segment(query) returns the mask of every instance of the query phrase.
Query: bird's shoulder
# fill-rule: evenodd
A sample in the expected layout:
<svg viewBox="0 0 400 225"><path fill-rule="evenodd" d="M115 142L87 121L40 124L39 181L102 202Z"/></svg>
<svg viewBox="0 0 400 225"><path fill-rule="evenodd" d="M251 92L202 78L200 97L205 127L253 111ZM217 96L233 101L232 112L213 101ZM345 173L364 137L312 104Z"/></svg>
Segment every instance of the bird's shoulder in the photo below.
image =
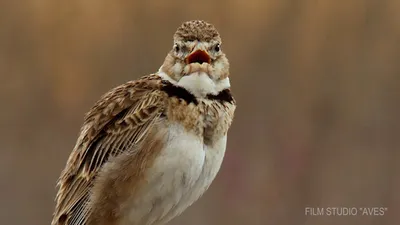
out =
<svg viewBox="0 0 400 225"><path fill-rule="evenodd" d="M166 95L162 90L162 79L153 73L136 80L127 82L112 89L103 95L86 114L84 120L77 142L58 181L58 191L56 199L56 209L53 220L53 224L76 224L64 221L78 220L84 217L84 206L88 200L90 190L93 184L94 179L109 157L115 156L128 149L130 149L143 139L163 112L164 108Z"/></svg>
<svg viewBox="0 0 400 225"><path fill-rule="evenodd" d="M87 149L91 143L97 138L102 131L112 132L114 133L123 131L125 129L132 129L146 122L151 116L153 114L162 110L165 103L165 94L161 91L162 85L162 81L160 77L154 74L144 76L137 80L129 81L110 90L101 97L85 115L84 120L79 137L73 152L77 154L76 158L79 158L80 151ZM76 164L75 160L73 163Z"/></svg>

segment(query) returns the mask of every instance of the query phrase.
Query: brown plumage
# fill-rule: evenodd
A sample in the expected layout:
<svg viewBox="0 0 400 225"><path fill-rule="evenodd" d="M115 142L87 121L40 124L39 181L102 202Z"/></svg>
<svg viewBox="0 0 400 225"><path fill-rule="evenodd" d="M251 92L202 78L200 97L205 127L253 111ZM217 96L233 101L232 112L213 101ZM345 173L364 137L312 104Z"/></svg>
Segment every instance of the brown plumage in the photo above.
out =
<svg viewBox="0 0 400 225"><path fill-rule="evenodd" d="M210 75L194 83L185 79L199 79L202 75L186 75L174 68L180 75L164 72L161 68L158 73L146 76L134 81L128 82L111 90L100 98L86 115L76 144L58 181L59 188L56 199L56 207L52 221L52 225L105 224L130 224L134 225L155 224L163 224L179 214L199 197L206 190L218 171L225 149L226 135L232 121L235 108L235 102L229 91L229 81L226 74L213 69L216 62L228 65L224 53L210 54L212 61L207 66L211 68L214 78ZM221 39L213 26L201 21L192 21L182 24L175 35L177 43L182 38L196 37L213 45ZM172 61L167 58L162 68L172 67L183 62L172 50L168 55L176 60ZM186 167L189 162L198 163L198 167ZM205 79L209 82L215 82L214 86L206 83L197 87ZM193 142L193 151L183 146L190 146ZM194 61L191 66L199 63ZM211 153L206 153L208 148Z"/></svg>
<svg viewBox="0 0 400 225"><path fill-rule="evenodd" d="M181 41L192 41L196 40L201 41L205 41L207 42L213 40L221 41L220 37L218 32L213 25L201 20L197 20L193 21L189 21L182 24L177 30L174 36L174 40Z"/></svg>
<svg viewBox="0 0 400 225"><path fill-rule="evenodd" d="M165 99L165 95L160 90L160 78L156 76L148 76L137 81L129 82L110 91L104 95L86 115L84 124L81 130L81 134L62 174L59 181L59 191L57 195L57 204L54 219L60 218L67 221L75 219L89 199L89 191L93 186L95 177L106 161L111 157L115 157L126 150L131 148L145 138L148 129L151 128L160 116L162 112ZM53 224L57 224L57 220L53 220ZM137 174L140 177L140 169Z"/></svg>

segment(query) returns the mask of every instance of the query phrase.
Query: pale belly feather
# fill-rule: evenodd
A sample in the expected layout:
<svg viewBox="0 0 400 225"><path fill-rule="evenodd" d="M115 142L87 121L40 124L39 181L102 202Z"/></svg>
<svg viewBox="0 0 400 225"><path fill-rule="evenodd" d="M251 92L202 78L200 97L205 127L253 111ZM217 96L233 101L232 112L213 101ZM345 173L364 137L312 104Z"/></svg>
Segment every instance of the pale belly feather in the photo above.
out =
<svg viewBox="0 0 400 225"><path fill-rule="evenodd" d="M177 124L172 124L168 129L168 133L166 140L167 145L161 151L159 155L146 175L147 179L147 183L129 205L129 212L126 218L121 219L121 225L135 225L162 224L167 222L184 211L189 206L197 200L207 189L215 177L220 168L225 151L227 138L224 136L215 141L212 146L204 145L202 138L192 133L187 132L183 127Z"/></svg>

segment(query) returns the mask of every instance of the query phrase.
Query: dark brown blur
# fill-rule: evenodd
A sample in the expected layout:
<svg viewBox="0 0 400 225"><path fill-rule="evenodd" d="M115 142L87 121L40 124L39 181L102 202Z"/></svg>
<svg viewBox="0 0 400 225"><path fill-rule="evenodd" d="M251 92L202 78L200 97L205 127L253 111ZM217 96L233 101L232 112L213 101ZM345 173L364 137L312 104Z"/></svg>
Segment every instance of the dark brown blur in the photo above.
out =
<svg viewBox="0 0 400 225"><path fill-rule="evenodd" d="M351 224L355 225L400 224L400 101L400 0L362 0L340 1L328 0L210 1L126 1L62 0L22 1L2 0L0 4L0 92L2 105L0 111L0 225L39 225L50 224L54 203L56 181L75 143L85 113L104 92L115 86L158 70L167 53L172 47L172 34L184 20L203 19L214 24L222 35L224 50L230 60L232 89L238 104L234 122L229 135L226 157L219 175L207 193L180 217L173 220L170 225L290 225L303 224L310 225ZM385 207L384 216L365 216L359 210L357 216L324 216L306 215L306 207L369 207Z"/></svg>

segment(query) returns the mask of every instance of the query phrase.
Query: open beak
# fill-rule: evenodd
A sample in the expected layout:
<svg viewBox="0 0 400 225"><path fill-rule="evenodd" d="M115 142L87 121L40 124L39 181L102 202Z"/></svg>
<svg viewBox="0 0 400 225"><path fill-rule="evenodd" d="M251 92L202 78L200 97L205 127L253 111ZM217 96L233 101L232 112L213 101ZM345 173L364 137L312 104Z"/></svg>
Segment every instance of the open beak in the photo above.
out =
<svg viewBox="0 0 400 225"><path fill-rule="evenodd" d="M187 64L196 63L203 64L201 63L206 63L210 64L211 63L211 59L207 52L202 50L196 50L196 51L191 53L191 54L186 57L185 61Z"/></svg>

